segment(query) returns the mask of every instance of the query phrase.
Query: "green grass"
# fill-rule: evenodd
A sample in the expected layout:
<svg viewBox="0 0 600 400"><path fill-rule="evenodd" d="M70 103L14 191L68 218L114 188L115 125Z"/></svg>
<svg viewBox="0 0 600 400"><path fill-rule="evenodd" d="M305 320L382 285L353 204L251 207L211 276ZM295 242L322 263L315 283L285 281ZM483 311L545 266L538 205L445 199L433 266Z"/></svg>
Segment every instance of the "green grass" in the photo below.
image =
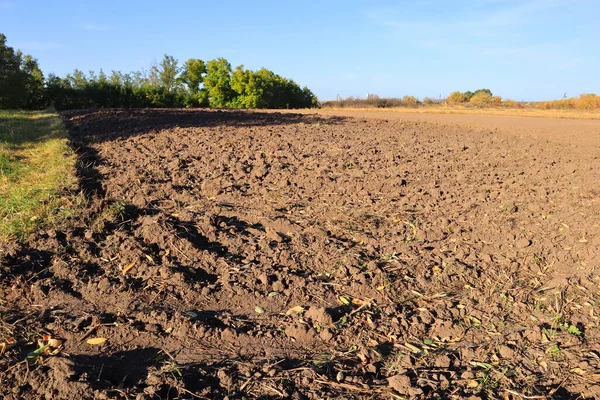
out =
<svg viewBox="0 0 600 400"><path fill-rule="evenodd" d="M78 199L68 191L76 187L75 164L76 156L68 145L68 135L59 116L54 111L12 111L0 110L0 240L4 241L13 239L22 240L38 226L50 226L58 223L73 213Z"/></svg>

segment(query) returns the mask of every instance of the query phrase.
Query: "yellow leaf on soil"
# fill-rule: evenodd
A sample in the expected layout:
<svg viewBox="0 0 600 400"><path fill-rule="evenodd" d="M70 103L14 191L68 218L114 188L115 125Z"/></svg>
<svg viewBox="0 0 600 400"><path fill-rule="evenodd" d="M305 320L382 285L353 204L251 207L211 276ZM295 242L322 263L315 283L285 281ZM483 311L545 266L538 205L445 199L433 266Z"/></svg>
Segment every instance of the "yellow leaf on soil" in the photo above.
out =
<svg viewBox="0 0 600 400"><path fill-rule="evenodd" d="M123 268L122 273L124 276L135 264L133 263L131 263L129 264Z"/></svg>
<svg viewBox="0 0 600 400"><path fill-rule="evenodd" d="M87 340L87 343L93 345L100 345L105 343L108 339L99 337L100 338L91 338Z"/></svg>
<svg viewBox="0 0 600 400"><path fill-rule="evenodd" d="M467 388L475 388L479 386L479 383L475 380L469 380L467 383Z"/></svg>
<svg viewBox="0 0 600 400"><path fill-rule="evenodd" d="M302 313L304 311L304 307L300 306L297 306L293 307L288 310L287 309L286 315L294 315Z"/></svg>
<svg viewBox="0 0 600 400"><path fill-rule="evenodd" d="M357 298L353 298L351 302L355 305L361 306L367 303L367 302L361 299Z"/></svg>

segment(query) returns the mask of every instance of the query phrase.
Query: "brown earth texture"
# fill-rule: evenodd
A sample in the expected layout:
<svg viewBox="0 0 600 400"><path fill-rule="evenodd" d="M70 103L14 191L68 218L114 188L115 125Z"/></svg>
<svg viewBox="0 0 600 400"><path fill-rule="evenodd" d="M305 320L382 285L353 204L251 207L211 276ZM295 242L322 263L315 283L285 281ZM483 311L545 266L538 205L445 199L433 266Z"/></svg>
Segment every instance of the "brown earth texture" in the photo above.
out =
<svg viewBox="0 0 600 400"><path fill-rule="evenodd" d="M587 141L577 142L575 133L547 120L522 119L494 117L493 124L430 117L339 115L229 111L165 110L99 110L62 113L79 158L80 189L87 201L85 211L59 228L39 231L23 242L0 245L0 397L7 399L408 399L587 399L600 397L600 185L600 125L587 126Z"/></svg>

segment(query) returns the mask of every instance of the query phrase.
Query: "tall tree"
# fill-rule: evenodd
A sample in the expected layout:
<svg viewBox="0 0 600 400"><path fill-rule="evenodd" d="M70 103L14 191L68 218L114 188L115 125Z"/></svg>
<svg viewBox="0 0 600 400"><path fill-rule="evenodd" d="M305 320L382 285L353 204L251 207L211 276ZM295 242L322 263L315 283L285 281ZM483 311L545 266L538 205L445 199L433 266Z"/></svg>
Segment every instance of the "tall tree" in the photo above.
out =
<svg viewBox="0 0 600 400"><path fill-rule="evenodd" d="M183 67L183 70L180 77L181 81L187 86L189 91L193 94L197 94L200 90L200 85L204 82L204 77L207 71L206 65L204 61L200 59L188 59Z"/></svg>
<svg viewBox="0 0 600 400"><path fill-rule="evenodd" d="M158 73L160 85L168 92L175 88L177 81L177 76L179 72L178 61L174 57L165 54L160 64L159 63Z"/></svg>
<svg viewBox="0 0 600 400"><path fill-rule="evenodd" d="M23 74L25 97L22 107L30 109L39 109L47 106L46 102L45 83L44 76L40 68L37 60L31 56L27 55L23 58L21 69Z"/></svg>
<svg viewBox="0 0 600 400"><path fill-rule="evenodd" d="M0 33L0 108L17 108L38 109L46 106L45 83L43 74L36 59L28 55L23 55L20 51L16 51L11 47L6 44L6 36Z"/></svg>
<svg viewBox="0 0 600 400"><path fill-rule="evenodd" d="M228 107L235 96L235 92L231 88L231 81L232 69L230 64L225 58L218 58L214 60L210 60L207 64L207 73L204 79L204 85L208 92L210 106L219 108Z"/></svg>
<svg viewBox="0 0 600 400"><path fill-rule="evenodd" d="M17 108L21 106L24 98L23 75L20 68L21 64L21 56L20 52L15 52L14 49L6 44L6 36L0 33L0 108Z"/></svg>

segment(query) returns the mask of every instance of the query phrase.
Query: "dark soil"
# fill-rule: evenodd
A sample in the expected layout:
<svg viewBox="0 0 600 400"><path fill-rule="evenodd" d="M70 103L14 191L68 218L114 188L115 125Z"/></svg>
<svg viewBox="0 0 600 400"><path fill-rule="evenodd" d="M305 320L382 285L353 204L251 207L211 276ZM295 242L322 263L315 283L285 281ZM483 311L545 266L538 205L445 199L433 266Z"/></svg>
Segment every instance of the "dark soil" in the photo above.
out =
<svg viewBox="0 0 600 400"><path fill-rule="evenodd" d="M491 130L430 122L373 120L281 113L167 110L105 110L62 113L80 157L79 170L81 188L89 202L85 212L61 228L38 232L25 243L5 243L0 254L0 341L13 336L18 343L0 356L0 397L7 399L113 398L117 399L268 398L314 399L445 398L592 398L600 396L599 269L600 259L600 161L596 152ZM44 333L63 342L57 353L25 361ZM103 345L87 344L89 338L108 338Z"/></svg>

